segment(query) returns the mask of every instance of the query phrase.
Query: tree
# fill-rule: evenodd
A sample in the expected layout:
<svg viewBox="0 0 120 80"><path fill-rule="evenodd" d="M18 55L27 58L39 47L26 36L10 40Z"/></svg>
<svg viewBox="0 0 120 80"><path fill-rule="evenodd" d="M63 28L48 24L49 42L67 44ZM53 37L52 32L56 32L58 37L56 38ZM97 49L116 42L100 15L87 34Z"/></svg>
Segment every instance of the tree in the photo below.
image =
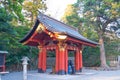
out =
<svg viewBox="0 0 120 80"><path fill-rule="evenodd" d="M104 40L106 35L111 34L117 34L118 38L119 37L120 31L120 16L119 18L120 14L120 10L119 10L120 5L120 1L118 0L78 0L77 3L76 2L73 6L75 7L73 9L77 10L75 11L80 19L79 18L78 20L79 26L78 24L78 28L83 29L80 31L90 30L88 31L92 30L93 32L91 33L97 33L99 38L100 49L100 53L101 67L106 68L108 68L106 61L105 53L104 44ZM71 23L70 23L70 19L69 21L67 17L71 17L73 15L68 16L67 14L66 21L67 19L68 23L73 24ZM87 36L90 37L89 33ZM81 22L79 22L79 19L80 21L81 19ZM91 38L95 38L94 36ZM72 18L74 18L73 16ZM97 39L97 36L96 37Z"/></svg>
<svg viewBox="0 0 120 80"><path fill-rule="evenodd" d="M97 37L98 40L98 37L96 33L93 28L93 26L89 24L89 28L87 25L84 21L84 17L83 19L81 14L80 16L77 12L78 12L76 6L78 5L76 4L72 4L68 5L62 18L62 21L69 25L70 25L76 28L80 33L81 34L86 37L90 39L95 41ZM97 47L98 48L93 48L85 46L84 45L83 56L83 65L86 66L90 66L88 67L93 66L99 66L100 61L98 57L99 57L99 48ZM83 24L84 22L84 26L82 26Z"/></svg>
<svg viewBox="0 0 120 80"><path fill-rule="evenodd" d="M63 22L74 27L84 36L88 38L93 39L93 37L95 41L95 38L99 37L97 36L95 31L93 29L91 24L89 28L84 22L84 27L82 27L84 20L84 18L80 17L81 16L77 13L77 9L78 10L76 6L78 5L75 4L69 4L65 10L63 17L61 19Z"/></svg>
<svg viewBox="0 0 120 80"><path fill-rule="evenodd" d="M79 24L80 26L80 21L81 21L77 12L74 6L75 5L70 4L70 6L69 4L65 10L65 12L61 20L67 24L68 24L77 28L78 28Z"/></svg>
<svg viewBox="0 0 120 80"><path fill-rule="evenodd" d="M24 17L22 13L22 4L24 0L2 0L1 2L0 0L0 5L4 7L6 11L7 11L13 15L14 15L15 19L23 22L24 21Z"/></svg>
<svg viewBox="0 0 120 80"><path fill-rule="evenodd" d="M23 22L25 19L22 13L22 3L19 2L23 0L3 0L1 1L0 2L0 50L6 50L10 53L8 55L7 53L6 64L7 68L12 69L20 70L21 64L21 59L23 56L27 56L31 59L30 66L30 67L34 67L37 66L36 61L38 60L36 60L38 52L37 53L37 48L32 48L27 46L23 46L20 42L19 44L19 40L25 36L28 32L30 29L29 27L22 24L19 22ZM16 24L12 21L15 21L17 25L14 25ZM20 5L21 7L19 10ZM22 15L19 15L20 14Z"/></svg>
<svg viewBox="0 0 120 80"><path fill-rule="evenodd" d="M33 24L36 18L38 11L38 9L42 11L45 11L47 9L45 1L41 0L4 0L0 1L0 3L3 7L4 5L4 8L8 11L10 11L8 12L15 16L13 20L13 23L17 23L16 24L21 22L21 23L26 25L29 26L28 24L30 24L30 26L33 26Z"/></svg>
<svg viewBox="0 0 120 80"><path fill-rule="evenodd" d="M10 25L10 21L12 21L12 15L11 14L7 14L6 10L4 8L0 8L0 39L1 41L0 42L1 46L0 44L0 49L3 50L5 49L5 44L9 43L8 42L8 39L6 37L10 36L8 35L13 35L14 33L14 31L11 24ZM7 33L9 34L6 34Z"/></svg>
<svg viewBox="0 0 120 80"><path fill-rule="evenodd" d="M112 30L110 29L114 29L115 32L115 29L119 29L120 25L120 20L119 22L120 16L119 18L120 14L120 9L119 11L120 7L119 9L120 5L120 1L118 0L78 0L77 4L81 4L81 3L84 5L78 5L77 9L78 7L78 9L82 8L83 10L83 18L85 19L85 23L87 23L89 27L90 23L93 26L99 37L100 51L101 55L100 56L101 63L101 67L105 68L109 68L108 67L106 63L105 51L104 46L104 35L110 31Z"/></svg>
<svg viewBox="0 0 120 80"><path fill-rule="evenodd" d="M23 2L24 16L25 14L25 16L29 22L27 22L31 25L29 26L33 26L33 24L35 21L36 17L38 14L38 10L39 10L43 12L47 9L46 4L44 0L28 0L30 1L26 0Z"/></svg>

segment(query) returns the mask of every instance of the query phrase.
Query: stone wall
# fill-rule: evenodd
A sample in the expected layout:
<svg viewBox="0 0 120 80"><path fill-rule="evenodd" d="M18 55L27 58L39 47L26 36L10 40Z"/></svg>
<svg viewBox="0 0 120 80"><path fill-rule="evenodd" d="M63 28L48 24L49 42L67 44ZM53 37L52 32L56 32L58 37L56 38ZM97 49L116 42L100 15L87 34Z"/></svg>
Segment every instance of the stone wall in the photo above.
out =
<svg viewBox="0 0 120 80"><path fill-rule="evenodd" d="M52 68L52 66L55 66L55 57L47 57L47 68ZM73 60L72 61L74 65L74 57L69 57L69 60Z"/></svg>

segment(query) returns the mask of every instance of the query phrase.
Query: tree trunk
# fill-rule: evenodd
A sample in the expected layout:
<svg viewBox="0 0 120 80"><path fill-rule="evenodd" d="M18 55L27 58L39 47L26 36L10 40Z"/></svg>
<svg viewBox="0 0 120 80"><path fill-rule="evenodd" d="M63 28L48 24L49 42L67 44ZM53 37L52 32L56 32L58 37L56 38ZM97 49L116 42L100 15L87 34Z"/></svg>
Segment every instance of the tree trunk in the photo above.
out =
<svg viewBox="0 0 120 80"><path fill-rule="evenodd" d="M109 67L106 62L106 58L104 45L104 41L102 36L101 35L99 40L100 46L100 55L101 67L105 69L108 69Z"/></svg>

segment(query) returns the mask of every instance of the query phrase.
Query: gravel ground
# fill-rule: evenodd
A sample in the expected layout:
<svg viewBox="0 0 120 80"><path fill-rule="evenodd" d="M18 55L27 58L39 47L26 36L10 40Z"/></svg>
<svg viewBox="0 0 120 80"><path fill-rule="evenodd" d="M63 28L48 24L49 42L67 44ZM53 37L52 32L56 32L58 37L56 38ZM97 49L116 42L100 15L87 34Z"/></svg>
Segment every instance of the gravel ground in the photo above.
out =
<svg viewBox="0 0 120 80"><path fill-rule="evenodd" d="M86 69L81 73L78 73L74 75L60 75L45 73L37 73L37 71L28 71L28 80L120 80L120 70L108 71L99 71ZM23 80L22 76L22 72L13 72L8 74L2 75L2 80Z"/></svg>

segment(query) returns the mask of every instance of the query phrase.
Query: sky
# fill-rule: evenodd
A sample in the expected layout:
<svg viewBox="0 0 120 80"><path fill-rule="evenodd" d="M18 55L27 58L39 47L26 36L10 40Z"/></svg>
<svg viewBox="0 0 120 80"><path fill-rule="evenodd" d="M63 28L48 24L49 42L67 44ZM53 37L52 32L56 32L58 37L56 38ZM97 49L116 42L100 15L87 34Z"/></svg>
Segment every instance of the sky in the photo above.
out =
<svg viewBox="0 0 120 80"><path fill-rule="evenodd" d="M47 2L47 8L48 6L47 14L48 14L52 15L50 16L56 19L60 20L60 19L64 13L64 11L66 8L68 4L72 4L76 2L78 0L49 0L45 1Z"/></svg>

